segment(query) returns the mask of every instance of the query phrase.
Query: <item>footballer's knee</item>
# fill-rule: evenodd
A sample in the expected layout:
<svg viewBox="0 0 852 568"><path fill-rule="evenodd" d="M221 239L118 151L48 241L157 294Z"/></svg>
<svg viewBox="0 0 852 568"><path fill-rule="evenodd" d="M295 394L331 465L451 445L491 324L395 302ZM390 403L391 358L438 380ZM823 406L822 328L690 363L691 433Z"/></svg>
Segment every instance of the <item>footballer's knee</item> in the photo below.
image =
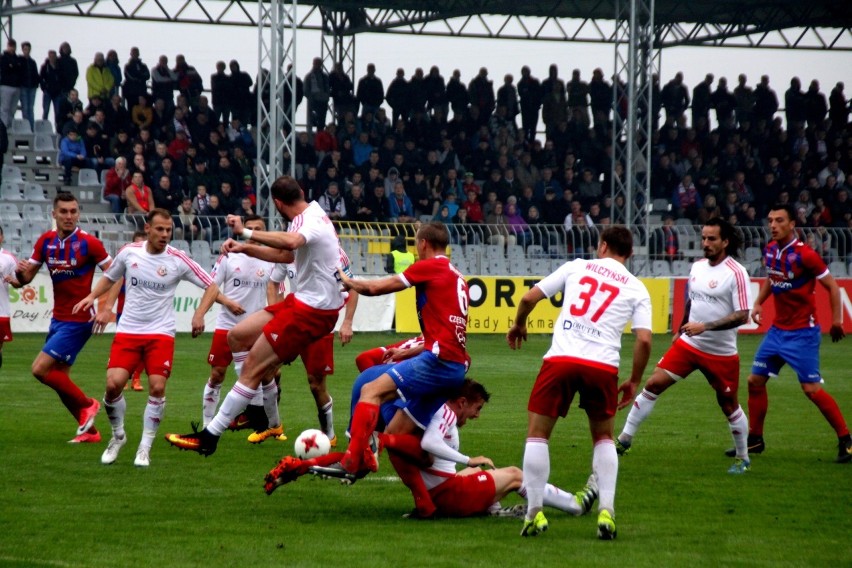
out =
<svg viewBox="0 0 852 568"><path fill-rule="evenodd" d="M749 390L753 389L758 390L764 388L768 380L768 377L758 375L750 374L747 382Z"/></svg>

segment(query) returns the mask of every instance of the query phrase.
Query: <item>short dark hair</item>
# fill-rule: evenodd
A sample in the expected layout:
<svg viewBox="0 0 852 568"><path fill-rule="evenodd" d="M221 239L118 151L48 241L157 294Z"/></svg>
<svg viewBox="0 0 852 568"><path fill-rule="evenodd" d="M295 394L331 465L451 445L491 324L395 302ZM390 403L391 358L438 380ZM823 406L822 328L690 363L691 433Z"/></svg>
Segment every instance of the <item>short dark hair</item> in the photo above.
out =
<svg viewBox="0 0 852 568"><path fill-rule="evenodd" d="M427 242L432 248L445 250L449 243L449 233L447 228L443 223L436 221L430 221L421 226L417 233L417 238Z"/></svg>
<svg viewBox="0 0 852 568"><path fill-rule="evenodd" d="M53 201L53 208L55 209L59 202L78 202L77 198L72 193L65 191L61 191L63 192L58 192Z"/></svg>
<svg viewBox="0 0 852 568"><path fill-rule="evenodd" d="M486 403L490 401L490 394L481 383L469 378L465 378L463 384L459 389L457 398L464 397L470 401L477 400L481 400Z"/></svg>
<svg viewBox="0 0 852 568"><path fill-rule="evenodd" d="M796 211L793 204L787 203L783 203L777 202L770 208L770 212L783 210L787 212L788 217L791 221L795 222L797 217Z"/></svg>
<svg viewBox="0 0 852 568"><path fill-rule="evenodd" d="M134 241L138 238L147 238L146 232L139 230L135 231L134 231L133 235L131 240Z"/></svg>
<svg viewBox="0 0 852 568"><path fill-rule="evenodd" d="M273 198L278 200L287 205L291 205L297 202L304 200L304 196L298 182L293 178L289 176L281 176L274 181L271 187L271 194Z"/></svg>
<svg viewBox="0 0 852 568"><path fill-rule="evenodd" d="M633 254L633 236L630 230L622 226L610 226L603 231L600 236L600 240L606 244L612 252L621 257L628 258Z"/></svg>
<svg viewBox="0 0 852 568"><path fill-rule="evenodd" d="M251 221L260 221L264 223L265 226L265 219L259 215L255 214L249 214L244 217L244 223L247 223Z"/></svg>
<svg viewBox="0 0 852 568"><path fill-rule="evenodd" d="M171 221L172 219L171 213L167 210L162 208L155 208L147 213L146 218L146 222L150 224L155 218L160 217Z"/></svg>
<svg viewBox="0 0 852 568"><path fill-rule="evenodd" d="M738 253L743 243L742 237L735 227L727 220L721 217L714 217L707 220L704 226L717 226L720 230L720 236L722 240L727 240L729 243L725 250L727 255L733 257L738 256Z"/></svg>

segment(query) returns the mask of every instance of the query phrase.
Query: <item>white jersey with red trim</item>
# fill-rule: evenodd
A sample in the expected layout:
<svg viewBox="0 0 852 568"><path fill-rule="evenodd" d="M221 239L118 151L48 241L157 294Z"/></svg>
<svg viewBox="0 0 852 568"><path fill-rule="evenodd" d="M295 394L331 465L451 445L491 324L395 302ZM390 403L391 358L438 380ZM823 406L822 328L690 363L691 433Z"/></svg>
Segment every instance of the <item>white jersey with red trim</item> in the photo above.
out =
<svg viewBox="0 0 852 568"><path fill-rule="evenodd" d="M283 296L286 292L285 285L285 279L290 281L291 292L295 291L296 271L295 263L279 263L274 266L271 274L270 281L278 285L278 293ZM339 265L342 271L350 278L354 277L352 272L349 258L345 251L339 247ZM343 291L344 300L348 298L348 292Z"/></svg>
<svg viewBox="0 0 852 568"><path fill-rule="evenodd" d="M207 289L213 282L212 278L194 261L185 253L169 245L163 253L151 254L146 251L146 241L126 245L119 252L104 276L115 283L125 277L125 303L123 312L117 327L117 333L136 334L158 334L174 336L176 331L175 316L173 304L178 283L182 280L188 281L203 289Z"/></svg>
<svg viewBox="0 0 852 568"><path fill-rule="evenodd" d="M295 279L291 281L297 299L311 307L321 310L331 310L340 309L345 301L340 284L337 271L340 261L340 249L338 237L332 223L318 203L314 201L299 215L292 220L288 231L302 235L307 243L294 251Z"/></svg>
<svg viewBox="0 0 852 568"><path fill-rule="evenodd" d="M249 315L262 309L267 305L266 288L276 263L258 259L242 253L230 253L220 256L213 268L211 275L223 295L241 305L245 311L243 315L235 315L222 305L216 321L216 329L229 330Z"/></svg>
<svg viewBox="0 0 852 568"><path fill-rule="evenodd" d="M460 444L456 413L445 403L433 416L424 432L421 442L421 447L433 456L433 465L428 469L421 470L421 475L428 490L430 490L444 482L447 478L456 475L456 464L462 460L467 461L467 457L462 455L459 451Z"/></svg>
<svg viewBox="0 0 852 568"><path fill-rule="evenodd" d="M560 315L554 326L552 345L543 358L569 357L582 359L618 368L620 359L621 337L627 322L632 321L632 329L651 329L652 318L650 297L646 287L617 260L609 258L590 260L579 259L568 262L535 285L550 299L560 292L564 293Z"/></svg>
<svg viewBox="0 0 852 568"><path fill-rule="evenodd" d="M736 311L749 310L753 301L751 291L750 280L746 269L733 258L728 257L713 267L706 258L692 264L688 285L688 297L691 303L688 321L707 323L721 319ZM737 335L737 328L732 329L708 331L696 336L681 335L680 339L689 345L705 353L716 355L733 355L737 353L736 339Z"/></svg>
<svg viewBox="0 0 852 568"><path fill-rule="evenodd" d="M15 256L10 252L4 249L0 248L0 317L11 317L11 309L9 297L9 283L4 280L8 276L15 277L15 270L18 262Z"/></svg>

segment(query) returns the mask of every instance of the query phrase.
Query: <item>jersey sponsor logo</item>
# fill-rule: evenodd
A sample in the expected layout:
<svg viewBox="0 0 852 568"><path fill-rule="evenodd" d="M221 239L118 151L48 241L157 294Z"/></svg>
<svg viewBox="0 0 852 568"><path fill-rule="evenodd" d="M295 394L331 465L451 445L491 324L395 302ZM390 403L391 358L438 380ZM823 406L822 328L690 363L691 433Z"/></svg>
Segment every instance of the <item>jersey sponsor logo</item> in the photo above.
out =
<svg viewBox="0 0 852 568"><path fill-rule="evenodd" d="M448 317L449 321L449 322L455 324L466 325L467 321L465 317L460 316L452 315Z"/></svg>
<svg viewBox="0 0 852 568"><path fill-rule="evenodd" d="M239 279L240 278L234 278L232 283L235 288L239 287L262 288L266 287L264 282Z"/></svg>
<svg viewBox="0 0 852 568"><path fill-rule="evenodd" d="M569 320L563 320L563 325L562 327L563 331L570 331L574 333L578 333L595 337L602 337L600 330L588 326L582 323Z"/></svg>
<svg viewBox="0 0 852 568"><path fill-rule="evenodd" d="M143 279L135 277L131 277L130 281L132 286L138 286L154 290L164 290L168 287L165 283Z"/></svg>
<svg viewBox="0 0 852 568"><path fill-rule="evenodd" d="M166 267L162 265L157 268L157 274L162 277L166 276L168 272Z"/></svg>

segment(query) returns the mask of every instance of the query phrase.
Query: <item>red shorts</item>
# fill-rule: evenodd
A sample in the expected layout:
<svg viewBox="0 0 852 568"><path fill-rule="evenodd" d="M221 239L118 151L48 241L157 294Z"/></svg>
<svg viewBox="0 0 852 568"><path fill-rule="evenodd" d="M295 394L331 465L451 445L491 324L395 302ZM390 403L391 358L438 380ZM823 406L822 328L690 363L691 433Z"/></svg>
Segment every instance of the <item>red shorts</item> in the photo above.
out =
<svg viewBox="0 0 852 568"><path fill-rule="evenodd" d="M310 375L317 377L334 374L334 358L333 354L334 342L334 333L332 332L308 345L300 354L303 363L306 371Z"/></svg>
<svg viewBox="0 0 852 568"><path fill-rule="evenodd" d="M675 342L658 363L658 367L680 378L685 378L696 369L702 372L713 389L724 396L729 397L737 393L739 381L740 363L738 354L728 355L715 355L702 352L680 340Z"/></svg>
<svg viewBox="0 0 852 568"><path fill-rule="evenodd" d="M228 367L233 360L233 356L227 340L229 330L221 329L215 329L208 356L208 362L213 367Z"/></svg>
<svg viewBox="0 0 852 568"><path fill-rule="evenodd" d="M271 345L274 351L284 365L291 363L313 343L332 333L338 319L339 310L319 310L311 307L298 300L291 294L282 301L265 309L273 314L273 319L263 327L263 333Z"/></svg>
<svg viewBox="0 0 852 568"><path fill-rule="evenodd" d="M431 497L438 511L444 515L454 517L466 517L485 514L495 500L496 490L494 479L488 471L462 476L457 475L448 479L440 485L429 491Z"/></svg>
<svg viewBox="0 0 852 568"><path fill-rule="evenodd" d="M141 335L121 333L117 333L113 341L108 362L106 368L123 368L132 374L142 362L148 376L157 375L169 377L173 367L174 351L174 337L158 334L145 334Z"/></svg>
<svg viewBox="0 0 852 568"><path fill-rule="evenodd" d="M0 343L6 342L10 342L13 340L13 336L10 323L10 318L6 317L0 317Z"/></svg>
<svg viewBox="0 0 852 568"><path fill-rule="evenodd" d="M591 361L569 357L552 357L544 361L535 382L528 404L528 411L553 418L565 417L576 393L580 392L580 405L591 419L603 420L615 416L617 404L617 369L611 366L598 364Z"/></svg>

